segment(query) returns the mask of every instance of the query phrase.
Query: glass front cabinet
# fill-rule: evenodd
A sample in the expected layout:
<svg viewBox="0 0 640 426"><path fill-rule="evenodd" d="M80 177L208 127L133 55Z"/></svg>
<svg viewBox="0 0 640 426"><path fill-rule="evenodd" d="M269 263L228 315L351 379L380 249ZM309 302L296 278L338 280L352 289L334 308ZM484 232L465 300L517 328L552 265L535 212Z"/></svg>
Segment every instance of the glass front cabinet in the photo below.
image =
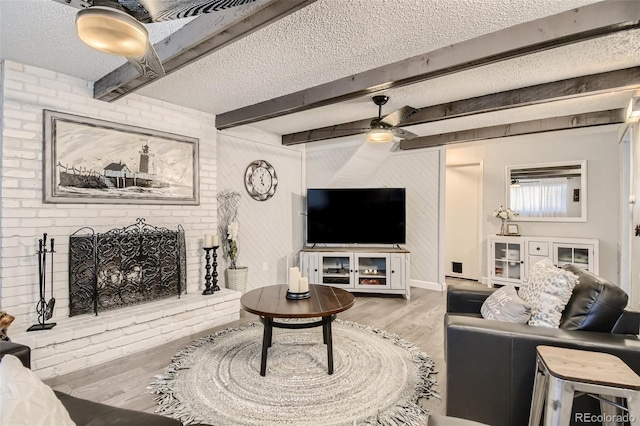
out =
<svg viewBox="0 0 640 426"><path fill-rule="evenodd" d="M326 253L319 257L319 263L321 267L317 276L314 280L310 278L310 283L315 284L323 284L341 287L352 288L352 278L354 271L353 261L352 256L341 253Z"/></svg>
<svg viewBox="0 0 640 426"><path fill-rule="evenodd" d="M555 243L553 245L553 252L554 256L553 263L560 267L566 264L572 264L580 268L594 272L594 248L593 244L577 244Z"/></svg>
<svg viewBox="0 0 640 426"><path fill-rule="evenodd" d="M498 237L490 239L489 254L490 276L490 282L494 284L508 284L516 286L520 285L524 275L524 243L522 238L510 237Z"/></svg>
<svg viewBox="0 0 640 426"><path fill-rule="evenodd" d="M589 271L597 275L599 271L599 243L597 239L534 237L524 237L490 236L488 240L488 283L489 287L509 284L518 287L525 283L525 278L536 262L545 259L551 260L554 265L560 267L570 264Z"/></svg>
<svg viewBox="0 0 640 426"><path fill-rule="evenodd" d="M390 249L383 251L360 252L340 251L327 251L323 249L305 249L300 254L300 265L302 276L308 276L310 284L319 284L339 287L350 291L371 292L380 292L396 294L401 294L409 299L410 286L408 281L410 262L409 251L398 249Z"/></svg>
<svg viewBox="0 0 640 426"><path fill-rule="evenodd" d="M354 287L362 289L390 289L390 281L389 254L379 254L375 255L369 254L361 254L355 253L354 258L355 264Z"/></svg>

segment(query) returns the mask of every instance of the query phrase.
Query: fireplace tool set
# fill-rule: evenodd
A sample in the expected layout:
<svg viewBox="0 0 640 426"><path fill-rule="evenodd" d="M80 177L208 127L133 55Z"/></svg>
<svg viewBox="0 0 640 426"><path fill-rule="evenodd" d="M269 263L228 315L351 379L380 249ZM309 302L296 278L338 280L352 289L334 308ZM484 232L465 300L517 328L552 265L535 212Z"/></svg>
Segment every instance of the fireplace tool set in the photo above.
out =
<svg viewBox="0 0 640 426"><path fill-rule="evenodd" d="M47 235L45 232L42 239L39 239L38 257L39 277L39 286L40 298L36 308L38 316L38 324L35 324L28 328L27 331L48 330L54 327L57 323L47 323L44 321L51 319L53 315L53 311L55 304L55 299L53 293L53 271L54 265L53 261L54 245L54 239L50 238L50 248L47 250ZM48 302L45 298L46 292L46 275L47 253L51 254L50 258L51 266L50 271L51 283L50 298Z"/></svg>

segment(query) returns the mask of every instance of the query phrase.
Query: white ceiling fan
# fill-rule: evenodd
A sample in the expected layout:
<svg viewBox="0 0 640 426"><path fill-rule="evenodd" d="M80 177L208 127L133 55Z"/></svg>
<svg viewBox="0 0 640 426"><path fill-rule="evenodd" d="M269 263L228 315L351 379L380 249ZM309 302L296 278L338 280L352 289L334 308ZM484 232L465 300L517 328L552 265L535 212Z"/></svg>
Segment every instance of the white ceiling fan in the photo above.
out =
<svg viewBox="0 0 640 426"><path fill-rule="evenodd" d="M78 34L81 40L90 46L103 52L124 57L145 77L156 78L165 74L160 60L149 40L147 31L143 23L150 23L196 16L201 14L218 12L245 4L254 2L256 0L52 0L79 9L76 18L76 23Z"/></svg>

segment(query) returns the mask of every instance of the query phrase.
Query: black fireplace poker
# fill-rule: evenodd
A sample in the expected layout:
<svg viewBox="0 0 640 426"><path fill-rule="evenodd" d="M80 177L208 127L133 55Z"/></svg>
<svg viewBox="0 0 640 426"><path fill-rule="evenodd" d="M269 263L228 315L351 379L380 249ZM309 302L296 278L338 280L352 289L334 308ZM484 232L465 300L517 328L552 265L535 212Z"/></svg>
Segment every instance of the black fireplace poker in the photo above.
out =
<svg viewBox="0 0 640 426"><path fill-rule="evenodd" d="M46 323L46 320L51 319L53 315L53 311L55 304L55 299L53 295L53 262L54 244L55 240L52 238L50 241L50 249L47 249L47 233L43 233L43 238L38 240L38 250L36 254L38 255L39 292L40 297L36 307L36 311L38 315L38 323L33 325L26 330L28 331L51 330L57 323ZM50 258L51 264L51 296L48 303L45 298L46 292L46 271L47 253L51 254Z"/></svg>

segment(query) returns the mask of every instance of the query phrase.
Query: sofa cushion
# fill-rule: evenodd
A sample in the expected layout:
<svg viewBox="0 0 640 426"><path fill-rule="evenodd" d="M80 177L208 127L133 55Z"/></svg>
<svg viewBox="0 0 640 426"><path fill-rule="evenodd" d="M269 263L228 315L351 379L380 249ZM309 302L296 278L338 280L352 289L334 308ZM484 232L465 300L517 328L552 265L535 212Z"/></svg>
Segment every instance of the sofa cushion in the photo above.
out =
<svg viewBox="0 0 640 426"><path fill-rule="evenodd" d="M531 306L519 297L514 286L505 286L498 289L494 292L486 299L481 308L481 313L484 319L524 324L529 321L531 314Z"/></svg>
<svg viewBox="0 0 640 426"><path fill-rule="evenodd" d="M181 422L177 420L157 414L148 413L144 412L121 408L75 397L61 392L55 391L56 395L64 405L68 411L72 419L76 422L78 426L84 425L89 426L107 426L111 425L126 426L182 426Z"/></svg>
<svg viewBox="0 0 640 426"><path fill-rule="evenodd" d="M607 332L611 332L628 303L628 295L619 287L588 271L570 264L562 267L578 276L578 283L573 290L571 297L562 314L560 328L571 330L577 330Z"/></svg>
<svg viewBox="0 0 640 426"><path fill-rule="evenodd" d="M520 297L531 305L532 312L531 317L528 323L529 325L553 328L559 328L561 315L565 307L571 296L573 289L577 282L577 276L569 271L556 267L548 258L535 263L524 279L523 284L518 293Z"/></svg>
<svg viewBox="0 0 640 426"><path fill-rule="evenodd" d="M7 353L0 362L0 425L25 426L75 426L64 406L55 395L53 390L42 382L32 371L25 367L18 358Z"/></svg>

